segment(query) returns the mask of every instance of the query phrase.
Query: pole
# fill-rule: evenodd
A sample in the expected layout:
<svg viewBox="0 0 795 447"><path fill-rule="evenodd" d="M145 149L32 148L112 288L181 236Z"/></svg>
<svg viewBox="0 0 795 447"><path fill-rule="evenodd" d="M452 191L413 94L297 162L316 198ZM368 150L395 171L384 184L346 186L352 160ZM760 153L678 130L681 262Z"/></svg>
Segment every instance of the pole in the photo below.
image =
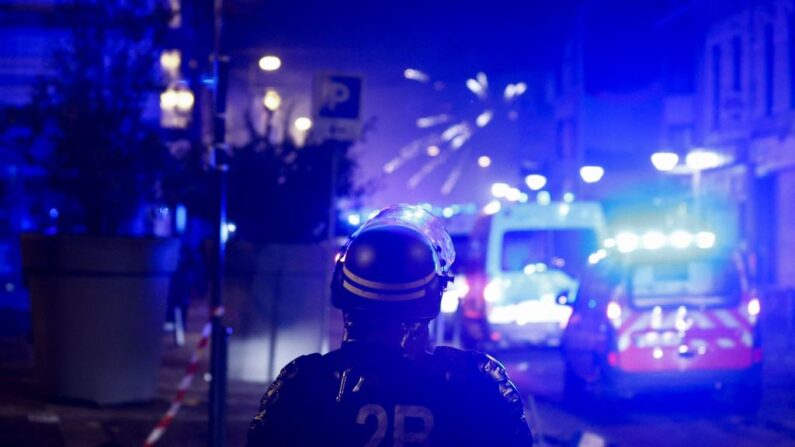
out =
<svg viewBox="0 0 795 447"><path fill-rule="evenodd" d="M214 203L216 207L213 252L213 262L211 298L212 323L210 368L211 378L208 411L209 434L208 443L209 447L223 447L225 442L226 390L227 358L227 329L222 320L222 286L227 229L226 228L226 177L228 168L223 159L226 147L225 139L226 127L226 102L228 82L228 58L221 53L222 8L222 0L215 0L214 21L214 94L215 98L213 121L213 149Z"/></svg>
<svg viewBox="0 0 795 447"><path fill-rule="evenodd" d="M333 274L334 266L331 262L338 249L335 242L336 238L336 224L337 216L336 209L337 187L337 180L339 168L339 155L345 143L327 140L326 144L331 152L330 157L330 180L327 241L327 256L324 261L328 267L324 285L326 292L322 306L320 351L323 353L330 351L330 344L329 323L330 316L331 290L330 286Z"/></svg>

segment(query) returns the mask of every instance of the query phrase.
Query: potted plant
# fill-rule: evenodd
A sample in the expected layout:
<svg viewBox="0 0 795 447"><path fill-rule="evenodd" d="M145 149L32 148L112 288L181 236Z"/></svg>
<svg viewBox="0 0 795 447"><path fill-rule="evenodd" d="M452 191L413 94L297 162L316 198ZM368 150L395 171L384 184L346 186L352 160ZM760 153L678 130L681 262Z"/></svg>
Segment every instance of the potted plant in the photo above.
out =
<svg viewBox="0 0 795 447"><path fill-rule="evenodd" d="M78 1L63 10L71 25L70 37L53 56L52 75L44 76L35 87L26 123L32 142L24 153L31 164L42 166L56 204L49 213L57 218L56 232L21 235L23 266L31 298L36 366L42 384L49 394L107 404L152 399L155 395L163 323L170 276L177 266L179 243L175 239L152 237L147 225L147 211L160 200L169 154L160 137L155 100L162 89L158 69L159 45L167 29L169 13L145 0L121 2Z"/></svg>

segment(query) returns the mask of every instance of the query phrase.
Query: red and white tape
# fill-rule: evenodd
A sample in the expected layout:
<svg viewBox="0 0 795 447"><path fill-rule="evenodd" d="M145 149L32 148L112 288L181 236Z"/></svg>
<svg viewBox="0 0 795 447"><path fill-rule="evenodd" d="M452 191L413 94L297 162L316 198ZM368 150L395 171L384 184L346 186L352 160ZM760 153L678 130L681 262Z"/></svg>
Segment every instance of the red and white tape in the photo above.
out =
<svg viewBox="0 0 795 447"><path fill-rule="evenodd" d="M192 383L198 368L198 364L201 352L205 349L209 343L212 325L209 320L204 326L202 330L201 337L194 352L193 353L178 387L177 392L165 414L161 418L150 433L142 447L150 447L157 443L163 435L174 419L182 406L185 396ZM224 307L218 307L213 309L212 314L215 317L221 317L224 313Z"/></svg>

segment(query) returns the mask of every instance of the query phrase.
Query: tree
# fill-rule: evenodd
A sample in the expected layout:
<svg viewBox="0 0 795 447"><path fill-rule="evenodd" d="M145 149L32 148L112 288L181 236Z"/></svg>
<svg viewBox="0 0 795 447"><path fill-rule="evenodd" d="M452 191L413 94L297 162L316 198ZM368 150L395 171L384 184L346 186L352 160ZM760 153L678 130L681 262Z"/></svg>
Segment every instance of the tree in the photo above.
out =
<svg viewBox="0 0 795 447"><path fill-rule="evenodd" d="M52 75L43 76L36 85L24 122L36 143L25 147L26 156L31 163L44 168L49 187L60 195L59 208L61 229L99 235L140 233L142 210L162 195L160 186L169 162L169 154L161 139L155 101L163 87L159 74L158 59L170 15L159 2L136 0L109 2L97 0L79 0L64 8L63 13L70 25L70 38L52 55Z"/></svg>

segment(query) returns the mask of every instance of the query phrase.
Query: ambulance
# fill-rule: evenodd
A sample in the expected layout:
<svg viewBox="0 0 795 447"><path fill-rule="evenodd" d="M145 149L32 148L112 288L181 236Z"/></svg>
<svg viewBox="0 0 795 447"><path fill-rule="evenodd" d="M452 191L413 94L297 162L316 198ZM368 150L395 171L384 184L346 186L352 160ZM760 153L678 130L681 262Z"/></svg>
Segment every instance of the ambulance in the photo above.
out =
<svg viewBox="0 0 795 447"><path fill-rule="evenodd" d="M461 270L461 283L465 291L459 310L465 344L471 347L512 347L524 345L558 346L572 308L558 301L560 297L577 289L580 276L589 262L604 253L600 242L606 233L605 221L600 203L583 201L577 202L522 203L507 204L491 215L481 215L475 223Z"/></svg>
<svg viewBox="0 0 795 447"><path fill-rule="evenodd" d="M672 389L695 389L721 391L742 407L752 409L760 403L762 352L759 325L761 305L750 279L747 256L716 243L715 233L678 231L668 234L650 230L643 234L623 233L610 240L615 250L590 268L571 302L572 310L563 338L563 349L566 366L565 381L567 395L629 396L639 392Z"/></svg>

